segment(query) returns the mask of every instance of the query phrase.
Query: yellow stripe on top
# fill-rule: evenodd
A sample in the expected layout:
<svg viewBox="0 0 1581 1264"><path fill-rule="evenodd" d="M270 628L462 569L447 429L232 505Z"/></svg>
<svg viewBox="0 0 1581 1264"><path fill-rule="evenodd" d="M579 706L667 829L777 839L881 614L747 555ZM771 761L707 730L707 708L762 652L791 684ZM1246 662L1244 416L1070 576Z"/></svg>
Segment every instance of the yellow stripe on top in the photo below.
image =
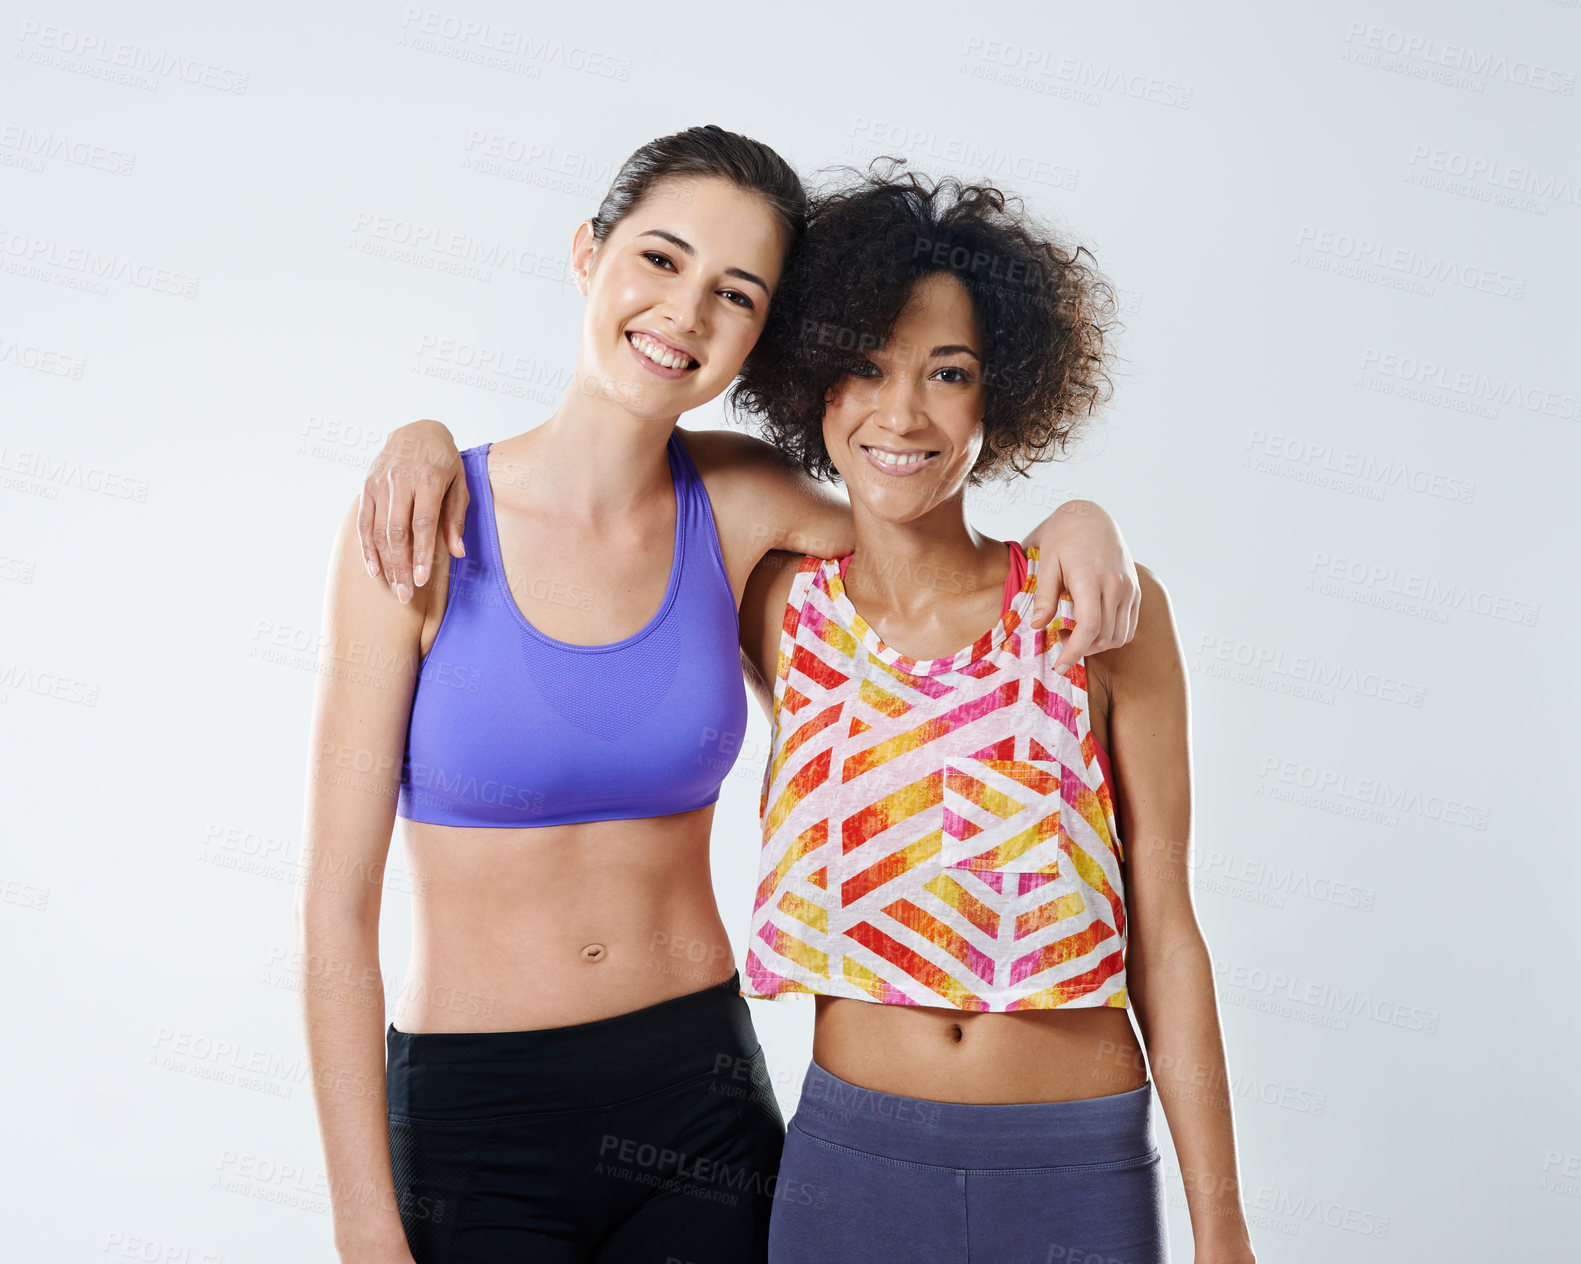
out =
<svg viewBox="0 0 1581 1264"><path fill-rule="evenodd" d="M1027 580L995 627L952 656L914 661L887 646L850 603L835 560L803 558L782 621L771 750L762 791L762 850L743 994L759 998L807 991L894 1004L939 1005L982 1011L1126 1005L1124 888L1113 802L1089 723L1085 663L1064 677L1052 670L1059 642L1052 632L1075 625L1069 596L1063 596L1048 634L1024 629L1036 592L1037 550L1027 551Z"/></svg>

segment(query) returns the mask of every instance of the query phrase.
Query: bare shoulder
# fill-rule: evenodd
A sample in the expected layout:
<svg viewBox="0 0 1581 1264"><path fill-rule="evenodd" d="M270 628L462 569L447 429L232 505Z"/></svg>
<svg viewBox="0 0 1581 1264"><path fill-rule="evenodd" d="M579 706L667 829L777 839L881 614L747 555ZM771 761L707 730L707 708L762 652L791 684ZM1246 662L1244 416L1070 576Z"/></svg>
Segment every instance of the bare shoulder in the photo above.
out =
<svg viewBox="0 0 1581 1264"><path fill-rule="evenodd" d="M702 475L718 473L728 478L750 477L779 468L795 470L795 465L769 443L747 432L725 428L694 430L677 426L676 432Z"/></svg>
<svg viewBox="0 0 1581 1264"><path fill-rule="evenodd" d="M735 552L749 569L770 549L786 549L829 557L842 555L855 547L850 505L827 484L811 477L797 462L755 435L728 429L677 430L705 483L728 553Z"/></svg>
<svg viewBox="0 0 1581 1264"><path fill-rule="evenodd" d="M703 480L717 511L722 507L742 508L752 505L773 505L788 494L794 494L801 480L812 482L799 467L770 444L754 435L730 429L688 430L677 427L676 431Z"/></svg>

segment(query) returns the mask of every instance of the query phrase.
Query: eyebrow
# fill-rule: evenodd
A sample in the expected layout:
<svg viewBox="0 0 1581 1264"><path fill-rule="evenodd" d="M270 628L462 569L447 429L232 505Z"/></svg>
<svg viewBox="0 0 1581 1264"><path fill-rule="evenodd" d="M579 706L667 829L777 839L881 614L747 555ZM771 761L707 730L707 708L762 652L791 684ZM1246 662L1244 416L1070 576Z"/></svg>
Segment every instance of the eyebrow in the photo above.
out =
<svg viewBox="0 0 1581 1264"><path fill-rule="evenodd" d="M673 234L663 230L650 229L637 236L655 236L673 244L688 255L695 257L695 250L688 242ZM755 284L761 288L767 296L769 288L760 277L743 269L731 267L724 270L726 274Z"/></svg>
<svg viewBox="0 0 1581 1264"><path fill-rule="evenodd" d="M963 352L972 356L981 364L982 359L975 350L967 346L958 344L939 346L932 349L931 356L935 357L945 355Z"/></svg>

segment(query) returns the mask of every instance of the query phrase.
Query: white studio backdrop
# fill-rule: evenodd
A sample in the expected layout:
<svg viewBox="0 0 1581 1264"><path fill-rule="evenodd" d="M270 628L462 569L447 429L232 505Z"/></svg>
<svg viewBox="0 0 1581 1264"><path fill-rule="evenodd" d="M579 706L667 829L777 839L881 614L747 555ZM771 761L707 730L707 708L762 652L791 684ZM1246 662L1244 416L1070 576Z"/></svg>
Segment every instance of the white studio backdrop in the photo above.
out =
<svg viewBox="0 0 1581 1264"><path fill-rule="evenodd" d="M5 1254L19 1260L241 1264L332 1258L326 1189L298 1020L291 916L320 604L333 528L389 428L436 416L468 447L537 425L560 398L575 353L580 299L562 271L571 235L629 151L654 136L708 121L767 140L804 171L894 152L928 172L991 177L1083 240L1123 292L1125 362L1104 421L1071 460L973 500L975 526L1017 537L1067 496L1097 498L1169 589L1192 676L1198 911L1217 966L1248 1212L1262 1260L1555 1260L1581 1233L1581 1104L1574 1086L1577 854L1563 807L1577 763L1578 246L1581 235L1581 3L1128 4L524 6L481 0L258 5L7 3L0 7L0 697L5 785L0 931L7 969L3 1185L11 1194ZM758 708L715 817L714 882L738 955L744 958L766 727ZM787 1118L810 1051L810 1002L752 1003ZM407 955L409 882L397 847L387 879L382 958L392 996ZM1160 1111L1175 1257L1191 1259L1183 1186ZM726 424L717 404L684 424Z"/></svg>

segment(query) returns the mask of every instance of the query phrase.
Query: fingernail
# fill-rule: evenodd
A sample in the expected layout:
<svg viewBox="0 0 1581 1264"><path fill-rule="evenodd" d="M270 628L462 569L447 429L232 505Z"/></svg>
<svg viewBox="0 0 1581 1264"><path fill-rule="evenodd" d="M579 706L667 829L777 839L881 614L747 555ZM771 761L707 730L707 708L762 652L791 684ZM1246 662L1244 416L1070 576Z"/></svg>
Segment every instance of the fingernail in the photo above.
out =
<svg viewBox="0 0 1581 1264"><path fill-rule="evenodd" d="M379 569L377 561L371 556L365 554L365 565L370 577L377 577L379 573Z"/></svg>
<svg viewBox="0 0 1581 1264"><path fill-rule="evenodd" d="M414 583L419 586L426 582L428 575L428 568L426 564L420 564L414 567Z"/></svg>
<svg viewBox="0 0 1581 1264"><path fill-rule="evenodd" d="M395 589L397 600L404 604L410 601L412 594L412 587L403 582L400 582L395 585Z"/></svg>

